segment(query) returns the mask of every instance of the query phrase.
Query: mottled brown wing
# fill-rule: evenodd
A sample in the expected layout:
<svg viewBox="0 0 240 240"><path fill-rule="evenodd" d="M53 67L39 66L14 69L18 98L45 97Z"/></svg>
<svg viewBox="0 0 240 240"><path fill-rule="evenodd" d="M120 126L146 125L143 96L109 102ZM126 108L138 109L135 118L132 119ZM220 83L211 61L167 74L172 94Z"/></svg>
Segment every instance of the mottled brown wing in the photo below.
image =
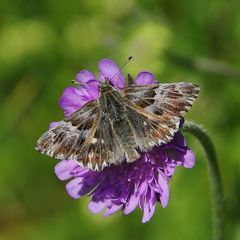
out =
<svg viewBox="0 0 240 240"><path fill-rule="evenodd" d="M43 134L37 142L36 150L51 157L58 159L69 159L78 161L83 166L95 170L100 170L111 164L117 164L124 160L125 157L124 152L115 133L110 119L105 117L99 108L98 102L94 101L86 104L79 110L75 112L69 117L59 122L58 126L49 130Z"/></svg>
<svg viewBox="0 0 240 240"><path fill-rule="evenodd" d="M91 142L85 144L81 151L81 155L78 160L85 166L91 169L96 170L102 170L103 168L112 164L116 165L120 163L125 160L125 153L120 140L116 134L115 130L113 127L111 119L107 117L103 114L101 114L98 122L97 127Z"/></svg>
<svg viewBox="0 0 240 240"><path fill-rule="evenodd" d="M72 114L72 115L59 122L58 126L54 127L43 134L37 142L36 149L40 152L49 156L59 159L66 159L79 160L82 153L82 149L84 145L92 141L92 138L96 130L97 125L99 120L99 105L97 101L93 101L86 104L80 109Z"/></svg>
<svg viewBox="0 0 240 240"><path fill-rule="evenodd" d="M113 122L108 113L103 111L97 101L93 101L88 103L69 117L59 122L59 125L51 129L44 133L37 143L36 149L42 153L58 159L67 159L76 160L84 166L94 170L99 170L110 164L118 164L125 160L127 156L124 147L128 146L134 157L128 160L133 161L137 159L139 155L137 150L146 151L150 149L154 146L169 142L179 127L179 121L190 107L197 96L199 90L196 85L185 83L178 83L176 84L157 84L151 85L130 87L125 89L121 92L123 96L117 104L124 106L126 110L124 116L121 116L123 123L119 122L117 130L113 125ZM132 134L125 131L126 124L130 126L133 134L133 136L128 135L131 142L126 142L119 133L122 131L127 134Z"/></svg>
<svg viewBox="0 0 240 240"><path fill-rule="evenodd" d="M185 114L190 108L197 97L199 92L199 87L195 84L180 82L181 83L165 84L157 84L138 86L132 86L123 90L122 92L129 110L128 117L135 134L136 142L141 151L146 151L154 146L169 142L174 137L174 133L178 131L181 118L183 118Z"/></svg>

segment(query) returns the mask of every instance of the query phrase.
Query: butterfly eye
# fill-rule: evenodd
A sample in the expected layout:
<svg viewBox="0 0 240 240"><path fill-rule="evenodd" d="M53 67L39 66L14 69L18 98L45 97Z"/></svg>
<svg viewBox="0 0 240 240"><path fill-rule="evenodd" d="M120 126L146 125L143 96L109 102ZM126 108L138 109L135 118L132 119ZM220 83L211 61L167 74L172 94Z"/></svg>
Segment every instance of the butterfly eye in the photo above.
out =
<svg viewBox="0 0 240 240"><path fill-rule="evenodd" d="M114 86L111 81L107 78L105 78L105 81L101 82L100 87L103 89L104 88L108 89L110 87L108 86L114 87Z"/></svg>

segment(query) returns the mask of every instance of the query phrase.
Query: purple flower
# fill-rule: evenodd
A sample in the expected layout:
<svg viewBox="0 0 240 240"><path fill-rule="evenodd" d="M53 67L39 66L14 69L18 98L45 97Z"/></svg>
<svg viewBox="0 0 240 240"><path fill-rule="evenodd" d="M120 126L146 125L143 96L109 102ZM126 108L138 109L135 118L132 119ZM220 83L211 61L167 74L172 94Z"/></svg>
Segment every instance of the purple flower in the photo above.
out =
<svg viewBox="0 0 240 240"><path fill-rule="evenodd" d="M195 159L193 152L187 147L186 142L182 134L178 131L170 143L158 147L154 147L151 151L142 153L139 159L134 162L130 163L123 162L121 165L105 167L102 171L93 171L89 169L81 167L77 161L69 160L60 161L55 167L55 172L60 180L69 180L66 186L67 192L72 198L76 199L86 195L91 197L89 204L90 212L97 213L104 211L104 217L121 210L124 214L128 214L135 210L138 205L143 211L142 223L148 222L154 214L156 203L160 202L163 208L167 206L169 197L169 187L168 183L175 171L176 166L182 165L186 168L193 167ZM98 98L99 94L98 86L100 80L109 79L116 88L122 89L125 85L125 80L117 65L112 60L104 59L99 62L99 82L96 78L94 74L86 70L79 72L76 77L76 81L79 82L79 87L67 87L61 97L59 103L67 117L80 108L87 102ZM138 74L135 80L136 85L150 84L157 83L153 74L145 71ZM50 127L57 125L57 122L53 122Z"/></svg>

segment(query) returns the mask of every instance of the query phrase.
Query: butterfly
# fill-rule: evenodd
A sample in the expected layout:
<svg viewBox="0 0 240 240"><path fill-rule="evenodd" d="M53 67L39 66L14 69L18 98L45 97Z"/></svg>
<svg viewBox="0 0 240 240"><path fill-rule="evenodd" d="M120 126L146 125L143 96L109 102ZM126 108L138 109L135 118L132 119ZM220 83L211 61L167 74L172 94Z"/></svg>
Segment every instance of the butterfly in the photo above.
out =
<svg viewBox="0 0 240 240"><path fill-rule="evenodd" d="M101 170L105 167L111 165L117 165L125 161L132 162L139 158L141 152L146 152L157 146L170 142L174 135L179 129L179 125L186 112L190 109L199 92L199 86L191 83L181 82L177 83L153 84L127 87L121 90L114 87L106 80L100 83L100 97L96 100L91 101L87 103L81 108L68 117L59 122L57 126L44 133L37 142L36 150L51 157L58 159L69 159L78 161L80 165L93 170Z"/></svg>

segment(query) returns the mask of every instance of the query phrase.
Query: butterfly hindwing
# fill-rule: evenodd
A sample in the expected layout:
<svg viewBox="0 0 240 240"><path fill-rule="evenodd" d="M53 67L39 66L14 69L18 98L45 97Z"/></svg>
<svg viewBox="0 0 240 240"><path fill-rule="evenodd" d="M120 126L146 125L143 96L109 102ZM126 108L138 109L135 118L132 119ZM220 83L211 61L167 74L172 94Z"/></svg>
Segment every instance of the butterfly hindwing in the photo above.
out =
<svg viewBox="0 0 240 240"><path fill-rule="evenodd" d="M76 160L83 166L96 170L100 170L106 166L119 163L125 158L125 154L118 137L117 137L110 118L106 118L104 113L100 114L99 102L93 101L88 103L79 110L75 112L69 117L59 122L58 126L51 129L44 133L37 143L36 149L42 153L57 159L67 159Z"/></svg>
<svg viewBox="0 0 240 240"><path fill-rule="evenodd" d="M69 117L59 122L57 126L49 130L43 134L37 143L36 149L42 153L55 158L60 159L75 159L77 154L81 154L80 150L83 144L90 135L94 125L96 125L99 108L97 102L92 101L86 104L79 110L75 112Z"/></svg>
<svg viewBox="0 0 240 240"><path fill-rule="evenodd" d="M94 169L100 170L107 166L111 164L117 164L125 159L125 153L120 141L116 133L110 118L106 118L103 113L99 119L99 121L95 132L91 142L87 144L84 144L81 153L82 156L79 156L79 160L83 163L84 166L88 166L89 168Z"/></svg>

